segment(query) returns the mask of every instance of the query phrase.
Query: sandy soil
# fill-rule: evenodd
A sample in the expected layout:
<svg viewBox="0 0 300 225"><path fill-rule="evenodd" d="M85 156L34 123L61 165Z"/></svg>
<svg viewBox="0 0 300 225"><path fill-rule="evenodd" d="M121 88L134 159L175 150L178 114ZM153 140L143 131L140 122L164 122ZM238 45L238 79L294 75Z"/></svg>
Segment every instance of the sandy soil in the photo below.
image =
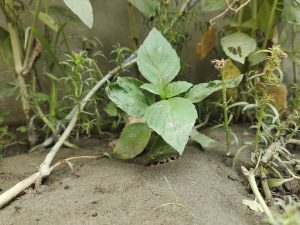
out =
<svg viewBox="0 0 300 225"><path fill-rule="evenodd" d="M237 175L231 168L225 165L226 158L214 152L204 152L194 146L189 146L180 159L170 163L153 167L145 167L139 161L127 162L108 159L90 160L79 160L73 163L76 175L71 174L69 167L65 165L57 168L51 176L44 182L39 193L29 190L22 196L0 211L0 225L47 225L54 224L65 225L69 224L76 225L110 224L115 225L139 225L144 224L159 225L185 225L189 224L220 225L250 225L257 224L258 218L240 202L245 198L249 198L242 178ZM37 170L33 165L39 165L46 153L36 152L32 154L25 154L7 158L0 162L0 183L1 193L23 178L24 178ZM78 150L62 149L57 158L61 159L76 155L97 155L106 149L106 145L93 141L87 143L89 150L85 149ZM215 148L224 149L223 144Z"/></svg>

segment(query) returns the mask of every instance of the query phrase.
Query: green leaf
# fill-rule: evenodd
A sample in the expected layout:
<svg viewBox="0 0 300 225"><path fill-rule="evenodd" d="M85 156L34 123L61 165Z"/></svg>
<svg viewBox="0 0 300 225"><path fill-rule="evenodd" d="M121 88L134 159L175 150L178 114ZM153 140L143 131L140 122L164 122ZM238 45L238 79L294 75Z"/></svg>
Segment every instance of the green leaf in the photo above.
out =
<svg viewBox="0 0 300 225"><path fill-rule="evenodd" d="M193 86L194 85L185 81L175 81L177 82L173 82L167 85L165 89L167 99L178 95L185 92Z"/></svg>
<svg viewBox="0 0 300 225"><path fill-rule="evenodd" d="M93 12L92 7L89 0L63 0L66 5L70 8L72 12L78 16L84 24L85 24L90 28L92 28L93 24Z"/></svg>
<svg viewBox="0 0 300 225"><path fill-rule="evenodd" d="M154 94L159 95L163 98L170 98L178 95L185 92L193 86L192 84L185 81L177 81L175 82L170 83L165 87L160 87L159 85L150 83L146 83L141 86L141 88L146 90Z"/></svg>
<svg viewBox="0 0 300 225"><path fill-rule="evenodd" d="M133 123L124 128L119 139L115 148L113 151L113 156L119 159L127 160L128 159L133 159L143 151L147 145L151 136L152 130L144 123Z"/></svg>
<svg viewBox="0 0 300 225"><path fill-rule="evenodd" d="M146 79L152 83L157 84L163 87L165 86L175 78L178 73L180 69L180 60L175 50L171 46L170 44L157 29L153 28L147 37L144 42L138 50L137 55L137 64L141 73Z"/></svg>
<svg viewBox="0 0 300 225"><path fill-rule="evenodd" d="M157 133L180 154L182 154L194 124L197 117L197 112L194 105L188 100L179 97L175 97L167 100L163 100L156 103L147 108L144 117L149 127L153 129Z"/></svg>
<svg viewBox="0 0 300 225"><path fill-rule="evenodd" d="M104 110L109 116L114 117L118 115L118 113L116 105L114 102L110 101L104 109Z"/></svg>
<svg viewBox="0 0 300 225"><path fill-rule="evenodd" d="M202 101L204 99L213 93L222 89L222 82L223 81L217 80L206 83L201 83L192 87L189 91L185 96L185 98L193 102L194 103ZM237 86L242 81L243 75L241 75L232 79L226 80L225 85L226 83L226 88L233 88Z"/></svg>
<svg viewBox="0 0 300 225"><path fill-rule="evenodd" d="M226 80L225 83L226 88L234 88L238 86L241 82L243 78L243 75L240 75L232 79Z"/></svg>
<svg viewBox="0 0 300 225"><path fill-rule="evenodd" d="M145 17L150 18L155 15L155 11L158 5L158 1L156 0L128 0L131 4L139 10Z"/></svg>
<svg viewBox="0 0 300 225"><path fill-rule="evenodd" d="M202 0L201 3L201 7L202 11L209 12L218 10L224 8L226 5L226 1L224 0Z"/></svg>
<svg viewBox="0 0 300 225"><path fill-rule="evenodd" d="M248 59L250 63L251 67L252 66L256 65L262 62L267 58L268 54L265 52L259 51L259 49L257 49L257 51L250 53Z"/></svg>
<svg viewBox="0 0 300 225"><path fill-rule="evenodd" d="M222 38L221 40L221 44L224 51L226 55L232 59L241 63L244 64L245 60L246 57L252 52L256 49L256 43L255 39L252 38L246 34L241 32L237 32L232 34L231 34Z"/></svg>
<svg viewBox="0 0 300 225"><path fill-rule="evenodd" d="M296 24L300 25L300 8L299 6L295 6L291 4L285 4L284 7L282 14L282 19L287 22L289 23Z"/></svg>
<svg viewBox="0 0 300 225"><path fill-rule="evenodd" d="M140 117L144 115L146 108L154 102L154 97L147 92L140 89L142 82L136 79L128 77L118 77L117 82L110 84L106 89L109 98L120 108L128 114L133 116Z"/></svg>
<svg viewBox="0 0 300 225"><path fill-rule="evenodd" d="M82 23L80 19L68 8L63 6L64 5L51 5L48 10L51 17L54 18L57 23L61 26L67 23L72 24L75 26L82 25Z"/></svg>
<svg viewBox="0 0 300 225"><path fill-rule="evenodd" d="M47 94L40 92L38 92L33 95L35 96L33 96L35 101L38 102L45 102L49 100L49 96Z"/></svg>
<svg viewBox="0 0 300 225"><path fill-rule="evenodd" d="M59 27L58 23L54 20L54 18L47 14L46 13L40 12L39 15L39 19L50 28L55 31L58 32L60 27ZM33 10L31 13L34 14Z"/></svg>
<svg viewBox="0 0 300 225"><path fill-rule="evenodd" d="M166 143L162 137L158 136L156 136L154 141L147 155L147 164L152 164L150 163L158 162L162 160L164 160L170 157L175 157L179 155L178 152L167 143Z"/></svg>
<svg viewBox="0 0 300 225"><path fill-rule="evenodd" d="M151 93L158 95L160 95L160 87L158 85L150 83L145 83L140 87L145 90L146 90Z"/></svg>
<svg viewBox="0 0 300 225"><path fill-rule="evenodd" d="M216 141L207 136L202 133L199 132L195 129L193 129L190 135L190 139L196 142L201 145L204 150L209 150L215 147Z"/></svg>
<svg viewBox="0 0 300 225"><path fill-rule="evenodd" d="M283 179L277 178L271 178L269 179L268 180L268 184L270 188L275 188L281 186L285 183L289 181L293 180L293 178L281 178Z"/></svg>
<svg viewBox="0 0 300 225"><path fill-rule="evenodd" d="M21 132L19 133L23 133L27 132L27 127L25 126L21 126L17 128L16 131Z"/></svg>

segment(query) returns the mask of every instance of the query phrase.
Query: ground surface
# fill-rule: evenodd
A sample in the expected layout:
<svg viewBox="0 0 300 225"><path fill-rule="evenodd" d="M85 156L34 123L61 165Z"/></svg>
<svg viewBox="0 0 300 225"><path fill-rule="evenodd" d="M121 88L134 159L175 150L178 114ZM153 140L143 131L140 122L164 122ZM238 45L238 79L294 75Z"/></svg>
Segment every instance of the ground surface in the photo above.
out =
<svg viewBox="0 0 300 225"><path fill-rule="evenodd" d="M247 194L243 179L236 174L231 168L225 165L226 157L210 152L204 152L194 146L189 146L180 160L154 167L146 167L138 162L125 162L109 159L89 160L91 159L74 161L74 168L77 176L71 174L67 166L58 167L41 188L41 193L36 193L29 190L26 194L22 196L0 211L0 225L51 225L55 224L62 225L68 224L77 225L104 225L108 224L113 225L191 225L195 224L212 225L250 225L257 224L257 219L242 203L243 199L251 197ZM46 153L36 152L32 154L25 154L6 158L0 162L0 188L4 191L23 178L24 178L37 170L32 164L38 165L43 159ZM76 155L97 155L107 148L104 144L92 142L84 149L78 150L62 149L57 159L60 159ZM223 144L216 148L224 149Z"/></svg>

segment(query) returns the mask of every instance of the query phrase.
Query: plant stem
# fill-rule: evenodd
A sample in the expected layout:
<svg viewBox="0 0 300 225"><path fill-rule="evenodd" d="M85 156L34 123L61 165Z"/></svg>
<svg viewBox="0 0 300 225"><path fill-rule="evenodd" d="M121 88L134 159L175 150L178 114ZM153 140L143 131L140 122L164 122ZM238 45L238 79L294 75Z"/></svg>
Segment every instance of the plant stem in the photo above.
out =
<svg viewBox="0 0 300 225"><path fill-rule="evenodd" d="M56 112L57 96L57 85L55 80L53 79L51 79L51 90L50 97L49 114L52 121L53 123L54 121L52 120L55 120L56 116Z"/></svg>
<svg viewBox="0 0 300 225"><path fill-rule="evenodd" d="M257 22L257 0L252 0L252 18L254 21L254 26L252 28L251 34L254 39L256 39Z"/></svg>
<svg viewBox="0 0 300 225"><path fill-rule="evenodd" d="M243 19L244 7L243 7L239 10L238 15L238 31L242 30L241 29L242 19ZM244 0L241 0L240 2L241 6L244 2Z"/></svg>
<svg viewBox="0 0 300 225"><path fill-rule="evenodd" d="M292 26L292 34L291 38L292 44L292 51L293 55L295 55L297 51L297 43L296 36L297 30L297 26L298 25L294 24ZM294 84L297 84L297 80L298 70L296 62L293 59L292 63L293 67L293 80ZM296 97L294 93L294 98Z"/></svg>
<svg viewBox="0 0 300 225"><path fill-rule="evenodd" d="M267 28L265 35L265 37L262 47L262 49L266 49L267 47L267 43L271 36L272 28L273 28L272 24L273 26L274 17L276 9L277 3L278 0L273 0L273 2L270 15Z"/></svg>
<svg viewBox="0 0 300 225"><path fill-rule="evenodd" d="M255 178L254 171L252 170L248 171L245 167L242 167L242 171L243 173L247 178L252 190L255 197L257 199L261 206L263 210L269 219L272 224L275 225L279 225L273 216L269 208L265 202L260 192L259 191Z"/></svg>
<svg viewBox="0 0 300 225"><path fill-rule="evenodd" d="M131 36L133 43L133 49L136 51L138 47L139 43L138 38L138 34L136 20L134 13L133 7L131 3L128 3L128 15L130 30Z"/></svg>
<svg viewBox="0 0 300 225"><path fill-rule="evenodd" d="M30 34L28 42L26 46L26 52L24 61L23 66L23 70L28 70L26 69L28 66L29 62L33 46L34 41L34 37L33 32L30 32ZM31 28L33 27L36 28L38 23L39 15L41 8L41 4L42 0L36 0L36 6L35 8L33 22Z"/></svg>
<svg viewBox="0 0 300 225"><path fill-rule="evenodd" d="M17 28L13 22L8 22L8 31L10 36L12 51L14 61L15 71L17 76L19 91L20 89L20 96L22 104L22 107L26 120L29 121L30 115L30 105L28 101L29 97L28 91L27 91L26 87L26 83L21 73L22 69L22 48L20 42L18 29Z"/></svg>
<svg viewBox="0 0 300 225"><path fill-rule="evenodd" d="M52 123L49 121L47 117L44 113L40 107L38 103L35 103L35 108L37 112L37 114L48 127L54 135L56 134L56 130Z"/></svg>
<svg viewBox="0 0 300 225"><path fill-rule="evenodd" d="M268 96L268 91L265 89L264 88L263 95L259 101L259 106L257 118L257 122L256 133L254 143L255 150L255 154L257 153L259 145L261 134L261 128L263 120L265 108L266 108L266 99Z"/></svg>
<svg viewBox="0 0 300 225"><path fill-rule="evenodd" d="M230 135L231 132L229 127L228 118L228 113L227 96L227 92L225 82L225 75L221 70L222 84L222 94L223 106L224 122L224 126L226 134L226 138L227 154L229 157L231 154L230 148L231 146L231 139Z"/></svg>
<svg viewBox="0 0 300 225"><path fill-rule="evenodd" d="M261 176L259 177L261 177L261 181L262 187L265 197L266 201L269 202L271 201L272 197L272 195L270 189L268 185L266 174L264 171L264 168L261 168L260 171Z"/></svg>

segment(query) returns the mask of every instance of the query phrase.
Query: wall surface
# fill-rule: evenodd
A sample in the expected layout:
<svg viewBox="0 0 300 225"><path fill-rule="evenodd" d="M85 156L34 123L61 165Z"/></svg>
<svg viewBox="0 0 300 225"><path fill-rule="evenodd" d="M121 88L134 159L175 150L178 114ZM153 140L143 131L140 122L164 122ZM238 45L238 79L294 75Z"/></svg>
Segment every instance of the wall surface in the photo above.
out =
<svg viewBox="0 0 300 225"><path fill-rule="evenodd" d="M132 43L130 37L130 32L128 20L127 1L125 0L90 0L93 6L94 16L94 25L92 29L88 29L85 25L67 26L66 30L67 36L73 36L76 34L82 34L87 37L96 37L102 42L104 54L109 58L114 45L118 43L122 46L126 46L132 48ZM209 61L216 56L212 54L206 60L198 60L196 54L196 45L202 35L199 29L195 29L195 24L208 20L210 16L198 14L198 16L189 23L187 30L190 34L190 38L187 44L182 51L182 59L188 66L183 75L189 82L197 83L210 80L216 77L216 73ZM0 98L0 112L10 111L11 115L7 120L8 123L19 123L23 121L23 115L20 102L16 96L9 96L11 97ZM139 12L135 11L137 19L140 43L141 43L150 29L145 20ZM0 87L14 81L14 77L12 73L5 73L6 69L0 65ZM107 60L101 60L99 63L102 71L105 72L112 68L115 65ZM72 51L80 50L81 44L77 41L70 40ZM42 90L48 92L49 86L41 76L40 78L42 81ZM61 0L50 0L50 4L63 4ZM0 25L6 24L0 14ZM61 52L62 60L64 57L64 51ZM44 65L39 65L39 69L40 71ZM289 68L290 64L286 64L285 68ZM197 7L193 10L200 10ZM30 19L25 17L25 21Z"/></svg>

